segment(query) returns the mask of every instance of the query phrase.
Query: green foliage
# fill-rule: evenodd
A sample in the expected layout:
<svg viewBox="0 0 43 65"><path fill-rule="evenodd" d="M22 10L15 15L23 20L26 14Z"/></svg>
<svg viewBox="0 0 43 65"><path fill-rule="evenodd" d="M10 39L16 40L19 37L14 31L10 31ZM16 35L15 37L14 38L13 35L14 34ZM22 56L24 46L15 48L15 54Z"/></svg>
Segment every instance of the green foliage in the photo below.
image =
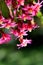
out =
<svg viewBox="0 0 43 65"><path fill-rule="evenodd" d="M9 11L4 1L5 0L1 0L0 3L0 8L2 12L2 15L6 18L10 17L9 16Z"/></svg>
<svg viewBox="0 0 43 65"><path fill-rule="evenodd" d="M40 19L42 17L42 13L40 12L39 11L37 15Z"/></svg>
<svg viewBox="0 0 43 65"><path fill-rule="evenodd" d="M4 45L2 46L4 47L0 46L0 65L43 65L43 46L40 46L40 49L38 46L37 48L33 47L21 49L20 50L13 48L15 47L14 45L12 49L11 45ZM12 41L12 43L13 43L13 42Z"/></svg>

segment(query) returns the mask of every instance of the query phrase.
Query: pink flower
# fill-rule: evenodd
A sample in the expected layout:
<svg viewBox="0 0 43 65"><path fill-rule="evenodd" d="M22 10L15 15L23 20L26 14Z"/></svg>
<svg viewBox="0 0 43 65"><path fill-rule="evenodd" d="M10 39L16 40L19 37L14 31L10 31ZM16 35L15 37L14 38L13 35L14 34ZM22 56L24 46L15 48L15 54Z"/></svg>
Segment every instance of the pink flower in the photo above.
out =
<svg viewBox="0 0 43 65"><path fill-rule="evenodd" d="M31 16L36 16L38 12L39 12L41 7L43 6L41 5L43 1L40 3L39 0L38 1L37 3L33 1L33 5L29 6L31 5L25 5L24 8L21 9L24 10L26 14L31 14Z"/></svg>
<svg viewBox="0 0 43 65"><path fill-rule="evenodd" d="M5 19L4 17L0 17L0 28L5 28L9 29L9 28L13 27L13 28L17 26L17 24L13 21L10 19Z"/></svg>
<svg viewBox="0 0 43 65"><path fill-rule="evenodd" d="M28 32L29 31L30 32L36 28L40 27L34 22L34 19L31 19L33 20L26 22L28 23L25 23L21 22L23 23L18 23L18 27L21 32L25 32L24 31Z"/></svg>
<svg viewBox="0 0 43 65"><path fill-rule="evenodd" d="M5 27L4 20L5 18L2 16L0 16L0 28L4 28Z"/></svg>
<svg viewBox="0 0 43 65"><path fill-rule="evenodd" d="M28 31L30 32L36 28L40 28L39 27L34 21L34 19L32 19L30 24L28 24Z"/></svg>
<svg viewBox="0 0 43 65"><path fill-rule="evenodd" d="M12 0L5 0L5 1L7 5L7 6L11 6Z"/></svg>
<svg viewBox="0 0 43 65"><path fill-rule="evenodd" d="M31 44L32 40L30 39L31 40L25 39L20 39L19 42L20 40L20 44L17 44L18 48L18 49L22 47L26 47L28 45L26 44Z"/></svg>
<svg viewBox="0 0 43 65"><path fill-rule="evenodd" d="M11 36L8 34L2 33L2 37L0 39L0 44L6 43L10 41L11 40Z"/></svg>
<svg viewBox="0 0 43 65"><path fill-rule="evenodd" d="M34 5L28 6L30 5L25 5L27 6L23 6L25 7L21 9L24 10L26 14L28 14L32 16L35 16L36 14L36 12L34 8Z"/></svg>
<svg viewBox="0 0 43 65"><path fill-rule="evenodd" d="M5 18L2 16L2 12L0 10L0 32L2 35L0 38L0 44L3 44L10 41L11 39L11 35L13 35L17 38L14 40L18 39L20 43L21 44L17 44L18 48L25 47L28 45L26 44L31 44L32 40L30 38L29 41L26 37L26 39L24 39L24 36L28 37L26 36L28 35L27 32L30 32L36 28L40 27L34 22L34 16L36 16L38 12L39 12L41 7L43 6L41 5L43 1L41 2L38 0L37 4L34 0L33 3L29 4L30 3L26 4L24 3L28 1L22 0L4 0L9 10L10 17L9 18ZM8 29L9 29L9 34L4 31L4 30Z"/></svg>
<svg viewBox="0 0 43 65"><path fill-rule="evenodd" d="M18 6L19 8L21 4L23 7L24 5L24 1L26 0L17 0Z"/></svg>
<svg viewBox="0 0 43 65"><path fill-rule="evenodd" d="M4 23L7 25L4 27L8 29L16 27L17 25L15 22L10 19L8 19L7 23Z"/></svg>
<svg viewBox="0 0 43 65"><path fill-rule="evenodd" d="M12 34L18 38L25 36L27 36L28 35L26 31L22 31L14 30L12 28L11 33Z"/></svg>
<svg viewBox="0 0 43 65"><path fill-rule="evenodd" d="M19 18L22 20L26 21L27 20L31 20L31 16L30 16L26 14L21 14L23 15L19 15L18 19Z"/></svg>
<svg viewBox="0 0 43 65"><path fill-rule="evenodd" d="M40 1L41 0L38 0L38 2L37 3L33 1L34 7L34 9L37 13L41 10L39 9L43 6L41 5L43 2L43 0L41 3Z"/></svg>

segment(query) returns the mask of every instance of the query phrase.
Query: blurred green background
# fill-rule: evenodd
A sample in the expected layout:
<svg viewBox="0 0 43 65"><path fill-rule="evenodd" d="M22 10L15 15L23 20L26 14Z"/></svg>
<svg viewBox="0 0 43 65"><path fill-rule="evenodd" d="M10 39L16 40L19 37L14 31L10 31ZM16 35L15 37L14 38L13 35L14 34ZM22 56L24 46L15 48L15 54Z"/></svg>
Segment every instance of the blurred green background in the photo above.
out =
<svg viewBox="0 0 43 65"><path fill-rule="evenodd" d="M43 65L43 7L41 8L41 12L38 13L37 17L35 17L35 20L38 23L38 25L40 25L40 28L39 29L36 29L30 33L29 33L29 37L33 40L32 44L27 46L26 48L22 48L18 50L17 48L16 45L19 42L14 40L15 39L11 40L11 42L9 42L9 44L3 44L3 45L0 45L0 65ZM6 6L6 4L4 3L4 0L0 0L0 8L2 10L2 13L4 17L6 17L6 18L9 17L9 12ZM41 13L42 12L42 13Z"/></svg>

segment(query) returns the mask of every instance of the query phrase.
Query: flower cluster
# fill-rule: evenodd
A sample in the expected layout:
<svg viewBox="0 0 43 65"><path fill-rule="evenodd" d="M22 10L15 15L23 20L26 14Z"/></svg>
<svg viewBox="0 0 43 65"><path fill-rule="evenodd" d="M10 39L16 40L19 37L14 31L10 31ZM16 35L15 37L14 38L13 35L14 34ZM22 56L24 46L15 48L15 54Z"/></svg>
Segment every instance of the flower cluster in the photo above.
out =
<svg viewBox="0 0 43 65"><path fill-rule="evenodd" d="M6 5L8 8L10 13L8 14L10 14L9 18L7 18L3 17L1 10L0 13L0 36L1 34L0 39L0 44L3 44L10 41L11 39L11 35L14 35L16 38L17 39L20 41L20 44L17 44L18 48L25 47L28 45L26 44L31 44L32 40L30 38L28 41L27 37L25 40L24 37L25 36L29 35L26 33L29 32L30 32L36 28L40 27L35 23L37 22L34 22L34 16L36 16L38 12L39 12L42 5L41 4L43 3L38 0L37 4L34 0L31 5L30 3L26 4L25 0L4 0L6 4ZM10 33L6 32L5 32L5 28L7 30L8 28L9 32Z"/></svg>

